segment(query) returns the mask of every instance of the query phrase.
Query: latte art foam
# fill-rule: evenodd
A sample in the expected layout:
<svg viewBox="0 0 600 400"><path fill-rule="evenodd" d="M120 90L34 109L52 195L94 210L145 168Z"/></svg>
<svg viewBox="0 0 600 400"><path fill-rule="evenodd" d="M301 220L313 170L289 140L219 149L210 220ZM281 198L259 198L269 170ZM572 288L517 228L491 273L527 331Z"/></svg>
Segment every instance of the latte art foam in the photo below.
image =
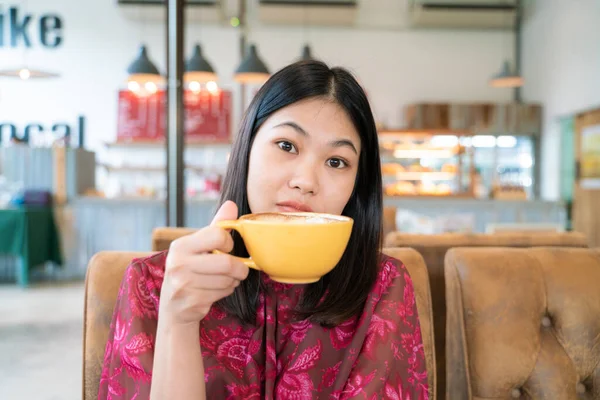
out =
<svg viewBox="0 0 600 400"><path fill-rule="evenodd" d="M324 224L331 223L340 222L340 220L325 217L317 215L305 215L307 216L290 214L269 213L267 214L259 214L255 215L250 219L255 221L276 222L294 223L307 224Z"/></svg>

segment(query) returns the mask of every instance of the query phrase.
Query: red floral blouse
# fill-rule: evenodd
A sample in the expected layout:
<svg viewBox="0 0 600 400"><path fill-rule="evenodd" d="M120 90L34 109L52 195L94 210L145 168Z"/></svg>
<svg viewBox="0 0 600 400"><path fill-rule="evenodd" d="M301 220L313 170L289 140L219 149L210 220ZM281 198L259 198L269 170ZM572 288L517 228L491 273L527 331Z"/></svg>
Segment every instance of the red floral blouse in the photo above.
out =
<svg viewBox="0 0 600 400"><path fill-rule="evenodd" d="M405 267L395 259L383 257L377 281L370 294L362 314L334 328L325 328L307 321L294 322L292 314L304 287L274 282L263 274L266 290L260 294L256 326L246 327L240 324L236 317L227 314L215 306L202 321L199 335L204 362L207 399L288 399L292 400L317 399L429 399L425 359L412 281ZM106 348L98 398L114 400L131 399L141 400L149 398L160 291L164 276L166 251L147 258L134 260L127 269L121 285Z"/></svg>

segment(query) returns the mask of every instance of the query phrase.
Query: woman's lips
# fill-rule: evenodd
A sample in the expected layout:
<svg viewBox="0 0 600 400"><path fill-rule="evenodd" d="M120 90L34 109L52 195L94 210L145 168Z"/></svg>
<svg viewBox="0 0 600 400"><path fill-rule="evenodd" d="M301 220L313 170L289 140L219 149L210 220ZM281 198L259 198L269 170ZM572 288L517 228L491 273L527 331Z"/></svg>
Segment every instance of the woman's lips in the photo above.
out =
<svg viewBox="0 0 600 400"><path fill-rule="evenodd" d="M277 207L283 212L311 212L313 211L311 207L303 203L292 201L285 201L287 202L283 202L277 203Z"/></svg>

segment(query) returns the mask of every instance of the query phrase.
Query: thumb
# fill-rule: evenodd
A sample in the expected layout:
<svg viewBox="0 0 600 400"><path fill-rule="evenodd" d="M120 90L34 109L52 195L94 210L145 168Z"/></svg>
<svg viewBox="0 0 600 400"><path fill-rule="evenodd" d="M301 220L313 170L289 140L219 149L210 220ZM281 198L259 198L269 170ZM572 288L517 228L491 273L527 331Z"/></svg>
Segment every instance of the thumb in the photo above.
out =
<svg viewBox="0 0 600 400"><path fill-rule="evenodd" d="M224 202L219 209L215 215L211 223L211 227L213 225L218 221L229 220L236 220L238 217L238 208L236 204L232 201L228 200L229 201Z"/></svg>

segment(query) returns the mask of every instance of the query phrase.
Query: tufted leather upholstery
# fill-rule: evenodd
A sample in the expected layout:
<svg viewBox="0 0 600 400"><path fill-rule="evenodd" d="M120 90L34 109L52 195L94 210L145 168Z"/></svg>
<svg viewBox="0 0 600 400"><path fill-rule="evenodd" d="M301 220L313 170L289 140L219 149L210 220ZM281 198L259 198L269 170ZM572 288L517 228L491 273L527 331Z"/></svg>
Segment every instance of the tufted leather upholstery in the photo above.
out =
<svg viewBox="0 0 600 400"><path fill-rule="evenodd" d="M86 276L85 291L83 340L83 400L97 400L98 390L105 349L114 308L122 278L127 267L134 258L147 256L152 253L126 252L99 252L90 260Z"/></svg>
<svg viewBox="0 0 600 400"><path fill-rule="evenodd" d="M402 261L406 267L412 280L415 291L416 304L420 322L428 374L428 382L430 395L430 399L434 400L436 397L435 349L433 331L433 320L431 302L431 295L428 276L427 269L422 256L415 250L407 248L384 248L383 253Z"/></svg>
<svg viewBox="0 0 600 400"><path fill-rule="evenodd" d="M385 247L410 247L416 249L423 257L428 269L431 288L434 323L434 329L437 370L437 382L438 398L443 398L445 394L446 360L445 356L446 316L446 306L444 272L444 259L448 250L454 247L483 247L487 246L512 247L558 246L567 247L587 247L587 241L586 236L578 233L540 233L496 234L492 235L484 234L451 234L429 235L406 234L394 232L386 236Z"/></svg>
<svg viewBox="0 0 600 400"><path fill-rule="evenodd" d="M163 251L168 249L172 241L182 236L194 233L196 229L189 228L175 227L160 227L154 229L152 233L152 251Z"/></svg>
<svg viewBox="0 0 600 400"><path fill-rule="evenodd" d="M589 249L558 248L509 249L505 248L457 248L449 251L446 258L447 313L447 399L508 399L512 398L572 400L600 398L600 251Z"/></svg>

